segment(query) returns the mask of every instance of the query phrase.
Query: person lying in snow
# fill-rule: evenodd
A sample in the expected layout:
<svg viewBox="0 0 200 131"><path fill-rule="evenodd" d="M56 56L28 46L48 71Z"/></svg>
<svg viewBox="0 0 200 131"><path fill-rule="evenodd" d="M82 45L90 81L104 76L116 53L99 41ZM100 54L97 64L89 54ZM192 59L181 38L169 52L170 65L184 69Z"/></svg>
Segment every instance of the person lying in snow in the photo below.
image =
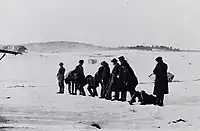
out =
<svg viewBox="0 0 200 131"><path fill-rule="evenodd" d="M158 98L152 95L147 94L143 89L141 92L137 91L136 92L132 97L130 101L128 101L131 106L135 101L136 103L136 100L134 99L138 98L139 103L140 101L140 105L142 105L152 104L156 105L158 100L156 99Z"/></svg>
<svg viewBox="0 0 200 131"><path fill-rule="evenodd" d="M87 75L86 78L86 84L88 84L88 87L87 88L90 94L90 96L94 97L97 96L98 96L97 89L96 91L97 86L95 84L95 80L93 76L91 75Z"/></svg>

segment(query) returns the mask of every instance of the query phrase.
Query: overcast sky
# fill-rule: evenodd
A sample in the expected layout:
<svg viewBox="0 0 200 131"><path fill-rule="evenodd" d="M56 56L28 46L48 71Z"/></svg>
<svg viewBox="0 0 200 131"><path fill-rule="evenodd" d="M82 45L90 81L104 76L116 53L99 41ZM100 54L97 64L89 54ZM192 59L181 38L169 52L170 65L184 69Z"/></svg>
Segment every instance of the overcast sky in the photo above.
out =
<svg viewBox="0 0 200 131"><path fill-rule="evenodd" d="M196 48L200 49L200 7L199 9L200 0L0 0L0 44L23 44L31 42L37 42L57 40L68 40L82 42L86 42L92 44L107 46L130 45L136 45L144 43L146 45L170 45L175 47L190 48Z"/></svg>

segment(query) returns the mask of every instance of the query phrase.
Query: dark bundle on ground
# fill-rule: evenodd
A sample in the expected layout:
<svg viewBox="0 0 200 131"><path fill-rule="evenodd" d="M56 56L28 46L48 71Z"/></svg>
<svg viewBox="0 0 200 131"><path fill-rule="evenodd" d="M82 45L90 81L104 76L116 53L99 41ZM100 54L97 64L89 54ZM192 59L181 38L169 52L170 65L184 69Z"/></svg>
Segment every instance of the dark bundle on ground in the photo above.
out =
<svg viewBox="0 0 200 131"><path fill-rule="evenodd" d="M90 125L99 129L101 129L101 128L98 124L94 123L93 123Z"/></svg>

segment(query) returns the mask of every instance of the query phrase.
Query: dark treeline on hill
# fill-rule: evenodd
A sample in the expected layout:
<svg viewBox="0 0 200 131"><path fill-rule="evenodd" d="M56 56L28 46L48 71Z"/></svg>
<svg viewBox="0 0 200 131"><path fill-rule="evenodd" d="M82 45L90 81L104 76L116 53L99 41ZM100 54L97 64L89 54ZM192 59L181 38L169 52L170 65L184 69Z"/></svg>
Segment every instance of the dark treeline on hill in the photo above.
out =
<svg viewBox="0 0 200 131"><path fill-rule="evenodd" d="M132 46L124 47L126 46L118 47L118 49L123 49L132 50L130 49L137 50L152 51L174 51L178 52L182 51L178 48L176 48L165 46L161 46L163 45L159 46L158 45L154 46L155 45L150 46L136 45L138 46Z"/></svg>

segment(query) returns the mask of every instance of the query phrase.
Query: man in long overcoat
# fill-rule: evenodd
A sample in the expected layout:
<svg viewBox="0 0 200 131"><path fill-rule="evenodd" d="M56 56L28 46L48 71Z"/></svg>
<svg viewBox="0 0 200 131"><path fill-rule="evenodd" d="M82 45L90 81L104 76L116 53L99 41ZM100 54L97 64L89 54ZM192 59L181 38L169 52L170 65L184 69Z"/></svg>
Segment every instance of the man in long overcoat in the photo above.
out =
<svg viewBox="0 0 200 131"><path fill-rule="evenodd" d="M121 56L118 58L121 64L121 65L123 72L124 76L123 74L123 79L125 83L125 87L122 88L121 102L122 101L126 101L127 91L129 91L132 98L133 94L134 96L136 86L138 85L138 80L133 70L129 64L125 59L124 56Z"/></svg>
<svg viewBox="0 0 200 131"><path fill-rule="evenodd" d="M79 60L79 65L76 66L75 70L72 71L73 74L74 72L77 76L75 77L77 77L76 80L76 84L78 87L79 92L80 90L80 95L86 96L86 94L84 90L85 80L85 76L83 67L84 61L85 60Z"/></svg>
<svg viewBox="0 0 200 131"><path fill-rule="evenodd" d="M155 75L156 76L154 89L153 94L157 96L158 100L157 104L160 106L163 106L164 96L164 94L168 94L169 92L168 85L168 81L167 72L168 68L167 64L164 63L162 59L162 57L158 57L155 59L157 62L157 64L154 70L153 71L153 72Z"/></svg>
<svg viewBox="0 0 200 131"><path fill-rule="evenodd" d="M114 59L110 61L113 63L114 67L111 74L109 83L106 88L107 88L106 91L106 98L107 100L111 100L112 98L112 92L114 89L115 95L115 96L113 100L119 100L119 91L120 93L119 88L120 78L119 80L120 76L120 69L121 67L118 62L117 59L114 58Z"/></svg>

